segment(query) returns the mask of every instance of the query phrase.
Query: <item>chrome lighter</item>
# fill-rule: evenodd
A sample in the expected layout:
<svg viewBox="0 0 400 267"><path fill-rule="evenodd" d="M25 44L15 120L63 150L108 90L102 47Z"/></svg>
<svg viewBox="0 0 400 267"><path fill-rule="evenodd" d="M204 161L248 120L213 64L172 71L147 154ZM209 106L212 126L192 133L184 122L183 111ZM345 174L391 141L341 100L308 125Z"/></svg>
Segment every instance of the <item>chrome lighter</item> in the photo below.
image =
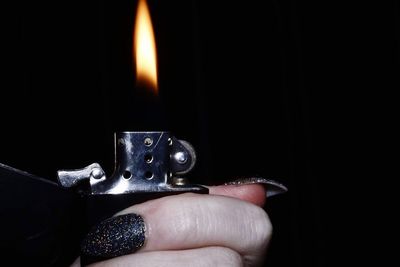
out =
<svg viewBox="0 0 400 267"><path fill-rule="evenodd" d="M189 184L184 176L195 166L196 156L194 148L187 142L176 138L169 132L159 131L161 132L119 132L114 134L115 150L115 170L111 176L107 178L104 171L99 164L94 163L82 169L58 171L58 181L61 186L67 188L73 188L88 198L89 225L112 215L116 212L133 204L163 196L188 192L203 193L208 193L208 189L202 186Z"/></svg>

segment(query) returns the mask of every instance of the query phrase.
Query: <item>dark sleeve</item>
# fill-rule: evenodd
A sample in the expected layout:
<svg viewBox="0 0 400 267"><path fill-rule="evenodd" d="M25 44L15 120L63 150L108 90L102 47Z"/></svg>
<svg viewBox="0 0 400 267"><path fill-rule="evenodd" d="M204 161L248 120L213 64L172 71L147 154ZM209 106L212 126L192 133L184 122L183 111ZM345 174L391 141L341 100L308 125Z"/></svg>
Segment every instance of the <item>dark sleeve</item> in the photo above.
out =
<svg viewBox="0 0 400 267"><path fill-rule="evenodd" d="M27 173L7 166L0 163L0 253L2 262L10 262L14 266L66 266L72 263L78 255L81 237L83 230L81 226L83 211L82 201L78 195L64 190L54 183Z"/></svg>

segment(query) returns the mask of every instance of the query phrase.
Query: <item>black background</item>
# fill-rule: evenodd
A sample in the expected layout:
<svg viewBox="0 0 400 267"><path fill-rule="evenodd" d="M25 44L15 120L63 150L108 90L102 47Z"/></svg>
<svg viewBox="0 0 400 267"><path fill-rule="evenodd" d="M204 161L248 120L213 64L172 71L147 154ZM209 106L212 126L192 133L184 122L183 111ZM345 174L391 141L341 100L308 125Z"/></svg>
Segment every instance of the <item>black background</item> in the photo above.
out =
<svg viewBox="0 0 400 267"><path fill-rule="evenodd" d="M360 171L373 172L370 156L374 148L375 130L383 131L384 119L393 111L387 93L399 88L399 5L397 1L386 1L372 6L294 1L150 1L150 5L157 43L160 98L165 105L169 129L179 138L189 140L197 149L199 162L190 177L193 182L215 184L237 177L257 175L279 179L289 187L290 193L269 200L267 206L275 231L267 262L269 266L324 266L342 263L343 258L356 255L353 248L371 237L365 237L364 226L357 218L366 209L373 211L371 217L375 216L376 209L351 190L365 191L361 185L371 183ZM2 34L2 48L1 101L0 162L54 180L57 169L82 167L94 162L99 162L109 174L113 171L113 131L142 129L148 115L135 94L132 60L132 30L136 1L98 1L94 3L73 1L19 1L3 9L5 13ZM365 256L361 255L352 258L356 263Z"/></svg>

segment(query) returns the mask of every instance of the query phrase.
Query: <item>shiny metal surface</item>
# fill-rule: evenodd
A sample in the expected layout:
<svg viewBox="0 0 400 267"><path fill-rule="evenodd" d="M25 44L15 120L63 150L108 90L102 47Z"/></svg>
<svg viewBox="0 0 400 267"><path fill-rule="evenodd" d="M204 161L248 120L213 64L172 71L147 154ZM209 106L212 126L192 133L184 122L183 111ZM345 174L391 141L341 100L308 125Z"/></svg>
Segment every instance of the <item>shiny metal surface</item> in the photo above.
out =
<svg viewBox="0 0 400 267"><path fill-rule="evenodd" d="M105 173L98 163L94 163L82 169L70 170L62 170L58 171L58 175L59 183L64 187L75 187L89 182L89 189L85 192L92 195L111 194L123 194L141 192L168 192L201 191L206 188L198 185L192 185L182 182L176 183L175 175L180 175L188 173L195 165L196 157L194 149L188 142L176 139L168 132L120 132L115 134L115 168L114 172L110 177L106 177Z"/></svg>

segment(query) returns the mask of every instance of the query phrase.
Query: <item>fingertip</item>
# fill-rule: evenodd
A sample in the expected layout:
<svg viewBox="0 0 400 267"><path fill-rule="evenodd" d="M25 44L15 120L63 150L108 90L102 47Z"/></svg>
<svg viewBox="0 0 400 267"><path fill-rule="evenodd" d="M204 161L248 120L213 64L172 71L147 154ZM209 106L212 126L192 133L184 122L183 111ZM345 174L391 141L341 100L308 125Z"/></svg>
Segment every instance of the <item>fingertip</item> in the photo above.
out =
<svg viewBox="0 0 400 267"><path fill-rule="evenodd" d="M266 190L264 186L259 184L251 184L247 185L227 185L215 186L209 187L209 193L215 195L219 195L232 197L246 201L254 204L261 207L265 206L266 198Z"/></svg>

